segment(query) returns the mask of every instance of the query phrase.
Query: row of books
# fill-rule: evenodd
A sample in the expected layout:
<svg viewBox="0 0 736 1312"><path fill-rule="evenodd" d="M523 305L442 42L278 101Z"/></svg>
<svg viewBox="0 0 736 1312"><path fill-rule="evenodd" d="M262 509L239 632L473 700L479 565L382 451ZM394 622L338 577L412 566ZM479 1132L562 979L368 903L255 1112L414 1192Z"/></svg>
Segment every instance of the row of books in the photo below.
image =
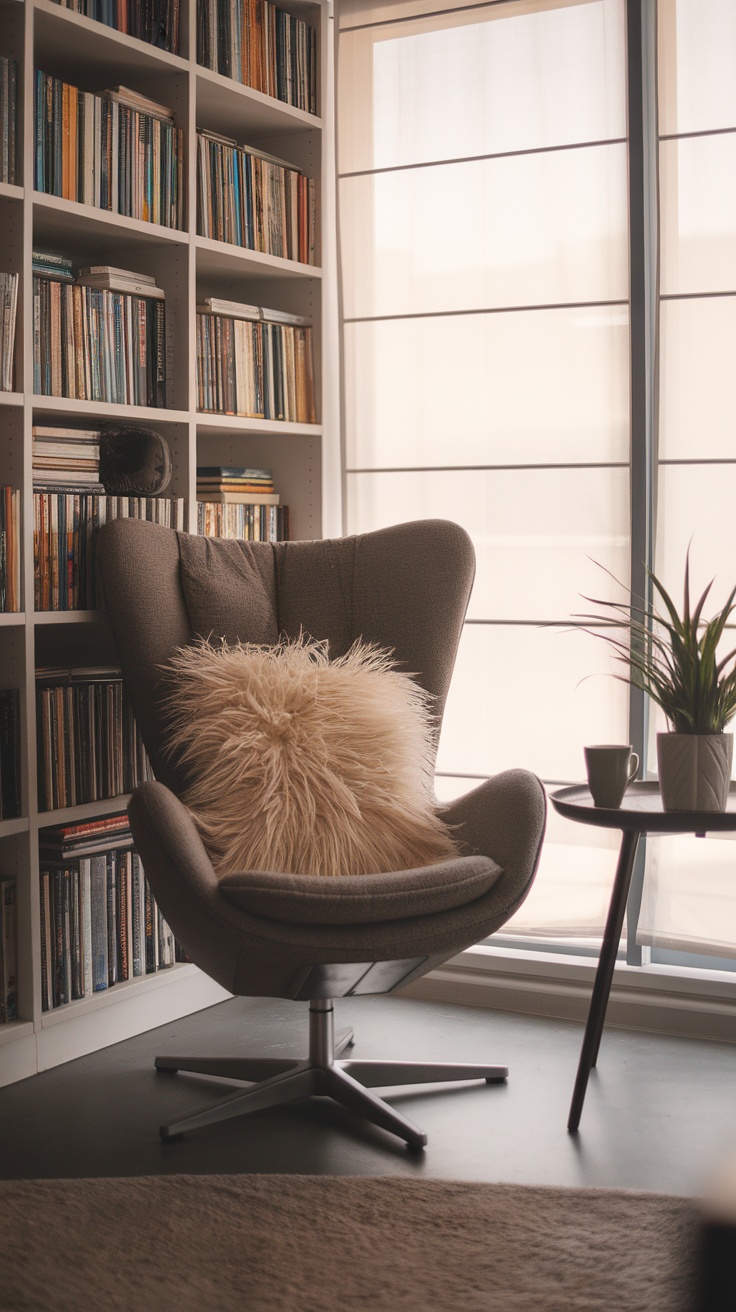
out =
<svg viewBox="0 0 736 1312"><path fill-rule="evenodd" d="M13 878L0 877L0 1025L18 1019L17 978L17 881Z"/></svg>
<svg viewBox="0 0 736 1312"><path fill-rule="evenodd" d="M75 278L71 261L63 257L44 257L57 260L55 275L49 276L49 264L34 260L33 297L34 329L33 357L34 390L37 394L130 405L165 406L166 362L165 311L163 293L150 276L124 272L124 278L87 271Z"/></svg>
<svg viewBox="0 0 736 1312"><path fill-rule="evenodd" d="M0 489L0 613L19 612L21 608L20 549L20 491L4 484Z"/></svg>
<svg viewBox="0 0 736 1312"><path fill-rule="evenodd" d="M214 133L202 131L197 134L197 160L198 176L197 199L197 231L202 236L286 259L312 264L315 260L315 181L286 161Z"/></svg>
<svg viewBox="0 0 736 1312"><path fill-rule="evenodd" d="M53 810L123 795L153 775L123 683L120 669L102 666L65 669L37 668L36 674L39 810Z"/></svg>
<svg viewBox="0 0 736 1312"><path fill-rule="evenodd" d="M0 273L0 391L13 391L13 378L14 352L18 289L18 274L8 273Z"/></svg>
<svg viewBox="0 0 736 1312"><path fill-rule="evenodd" d="M212 312L207 305L197 308L197 404L200 411L314 424L316 414L311 326L297 316L287 316L296 322L286 323Z"/></svg>
<svg viewBox="0 0 736 1312"><path fill-rule="evenodd" d="M12 58L0 55L0 183L16 184L17 118L17 65Z"/></svg>
<svg viewBox="0 0 736 1312"><path fill-rule="evenodd" d="M202 65L282 101L312 113L317 113L317 33L313 27L265 0L198 0L198 60Z"/></svg>
<svg viewBox="0 0 736 1312"><path fill-rule="evenodd" d="M97 94L81 90L43 72L37 70L35 92L35 184L37 191L93 206L136 219L181 229L184 223L184 134L175 126L171 110L123 86Z"/></svg>
<svg viewBox="0 0 736 1312"><path fill-rule="evenodd" d="M120 496L79 493L36 492L34 496L34 602L36 611L63 611L94 608L96 604L95 577L95 549L97 532L103 524L117 518L138 518L181 530L185 528L184 498Z"/></svg>
<svg viewBox="0 0 736 1312"><path fill-rule="evenodd" d="M20 776L20 692L17 688L0 689L0 820L16 819L21 813Z"/></svg>
<svg viewBox="0 0 736 1312"><path fill-rule="evenodd" d="M227 504L198 501L197 510L197 532L205 536L253 541L278 542L290 540L289 506L283 505L268 505L248 503Z"/></svg>
<svg viewBox="0 0 736 1312"><path fill-rule="evenodd" d="M179 43L180 0L55 0L62 6L74 12L103 23L119 31L173 53L178 53Z"/></svg>
<svg viewBox="0 0 736 1312"><path fill-rule="evenodd" d="M60 826L40 831L40 865L41 994L44 1012L113 987L118 983L173 966L177 957L174 937L151 892L129 830L127 816L123 814L70 826Z"/></svg>

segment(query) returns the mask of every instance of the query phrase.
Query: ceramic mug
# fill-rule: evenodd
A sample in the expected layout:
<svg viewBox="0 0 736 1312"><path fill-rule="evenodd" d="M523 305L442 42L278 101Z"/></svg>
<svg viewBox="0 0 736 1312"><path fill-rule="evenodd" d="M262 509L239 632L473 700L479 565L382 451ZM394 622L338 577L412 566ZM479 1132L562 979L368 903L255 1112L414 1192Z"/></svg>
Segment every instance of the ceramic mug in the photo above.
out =
<svg viewBox="0 0 736 1312"><path fill-rule="evenodd" d="M619 807L628 785L635 777L639 764L639 758L629 745L593 745L584 748L588 784L595 806L614 809Z"/></svg>

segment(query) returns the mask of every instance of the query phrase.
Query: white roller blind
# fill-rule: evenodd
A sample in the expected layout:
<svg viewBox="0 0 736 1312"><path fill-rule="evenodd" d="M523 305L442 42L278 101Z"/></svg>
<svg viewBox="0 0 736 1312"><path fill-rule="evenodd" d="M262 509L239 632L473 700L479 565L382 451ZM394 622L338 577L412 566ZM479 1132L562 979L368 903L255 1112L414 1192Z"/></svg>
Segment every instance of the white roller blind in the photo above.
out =
<svg viewBox="0 0 736 1312"><path fill-rule="evenodd" d="M734 435L736 305L736 5L732 0L658 0L658 62L661 214L660 419L655 570L677 598L681 597L685 555L690 544L693 591L698 592L713 578L712 609L723 603L736 579L736 446ZM730 841L684 837L650 841L638 938L642 944L732 958L736 956L736 846ZM736 646L736 632L730 631L727 650Z"/></svg>
<svg viewBox="0 0 736 1312"><path fill-rule="evenodd" d="M344 372L346 532L359 532L402 520L439 515L464 524L475 542L479 570L448 703L438 760L437 796L446 798L505 768L525 765L553 784L581 779L585 742L627 740L627 689L605 674L612 668L603 646L581 632L566 634L543 626L583 608L582 591L608 592L607 577L591 565L591 557L625 580L629 572L629 372L627 133L624 0L466 5L345 0L338 9L338 141ZM554 817L532 894L510 925L511 932L591 937L601 932L616 855L610 839Z"/></svg>

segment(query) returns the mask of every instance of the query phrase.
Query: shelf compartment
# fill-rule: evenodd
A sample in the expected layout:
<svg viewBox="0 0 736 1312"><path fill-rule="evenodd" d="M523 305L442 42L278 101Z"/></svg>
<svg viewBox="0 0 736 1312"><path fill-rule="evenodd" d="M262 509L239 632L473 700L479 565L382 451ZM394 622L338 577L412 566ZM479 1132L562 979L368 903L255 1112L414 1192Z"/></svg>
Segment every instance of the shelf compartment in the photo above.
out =
<svg viewBox="0 0 736 1312"><path fill-rule="evenodd" d="M321 436L322 430L321 425L271 420L202 412L198 412L196 420L198 435L216 434L220 436L224 430L229 430L235 434L256 434L300 436L307 438Z"/></svg>
<svg viewBox="0 0 736 1312"><path fill-rule="evenodd" d="M33 613L34 623L38 625L73 624L87 624L100 621L103 617L101 611L88 609L75 611L37 611Z"/></svg>
<svg viewBox="0 0 736 1312"><path fill-rule="evenodd" d="M319 117L274 98L198 64L196 74L196 103L197 125L230 136L238 130L257 135L262 143L270 136L286 132L321 129L322 121Z"/></svg>
<svg viewBox="0 0 736 1312"><path fill-rule="evenodd" d="M32 405L34 411L43 411L45 416L98 418L101 422L119 418L127 423L142 421L154 423L187 423L189 419L189 412L180 410L143 406L134 406L117 403L81 400L77 399L36 394L33 398Z"/></svg>
<svg viewBox="0 0 736 1312"><path fill-rule="evenodd" d="M34 249L51 245L64 245L64 254L90 256L91 249L103 253L114 249L116 255L157 246L187 246L190 240L188 232L141 220L134 219L95 207L34 191L33 195Z"/></svg>
<svg viewBox="0 0 736 1312"><path fill-rule="evenodd" d="M42 68L44 59L62 60L71 69L87 69L92 61L97 72L120 83L122 70L132 70L148 76L173 71L188 72L189 64L188 60L80 14L56 4L51 0L34 0L36 64Z"/></svg>
<svg viewBox="0 0 736 1312"><path fill-rule="evenodd" d="M30 823L28 817L20 817L4 820L0 820L0 839L2 839L30 831ZM2 1027L0 1027L0 1032L2 1031Z"/></svg>
<svg viewBox="0 0 736 1312"><path fill-rule="evenodd" d="M196 235L195 242L198 277L225 277L235 275L265 275L271 277L300 279L322 279L321 267L288 260L217 240Z"/></svg>
<svg viewBox="0 0 736 1312"><path fill-rule="evenodd" d="M103 815L126 811L130 794L124 794L116 797L80 804L76 806L63 808L52 811L38 813L37 819L38 829L44 829L52 826L82 823L87 820L96 818ZM97 616L97 611L91 613Z"/></svg>

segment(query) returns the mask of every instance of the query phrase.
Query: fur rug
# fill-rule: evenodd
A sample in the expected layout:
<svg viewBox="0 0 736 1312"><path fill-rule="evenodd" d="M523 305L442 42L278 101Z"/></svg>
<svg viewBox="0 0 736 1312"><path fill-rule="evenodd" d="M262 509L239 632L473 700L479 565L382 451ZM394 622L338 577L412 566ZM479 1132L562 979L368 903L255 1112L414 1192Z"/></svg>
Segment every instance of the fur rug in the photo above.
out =
<svg viewBox="0 0 736 1312"><path fill-rule="evenodd" d="M427 1180L277 1176L173 1176L139 1178L0 1182L0 1306L7 1312L75 1312L92 1307L118 1312L336 1312L692 1312L700 1258L700 1215L693 1200L617 1190L541 1188Z"/></svg>
<svg viewBox="0 0 736 1312"><path fill-rule="evenodd" d="M393 668L389 654L357 642L347 654L330 662L326 645L304 640L272 647L200 643L180 649L168 668L176 687L169 701L172 753L188 767L192 781L182 798L192 813L218 875L250 870L334 876L408 869L444 861L459 854L450 834L434 813L432 785L434 750L433 726L427 697L412 677Z"/></svg>

